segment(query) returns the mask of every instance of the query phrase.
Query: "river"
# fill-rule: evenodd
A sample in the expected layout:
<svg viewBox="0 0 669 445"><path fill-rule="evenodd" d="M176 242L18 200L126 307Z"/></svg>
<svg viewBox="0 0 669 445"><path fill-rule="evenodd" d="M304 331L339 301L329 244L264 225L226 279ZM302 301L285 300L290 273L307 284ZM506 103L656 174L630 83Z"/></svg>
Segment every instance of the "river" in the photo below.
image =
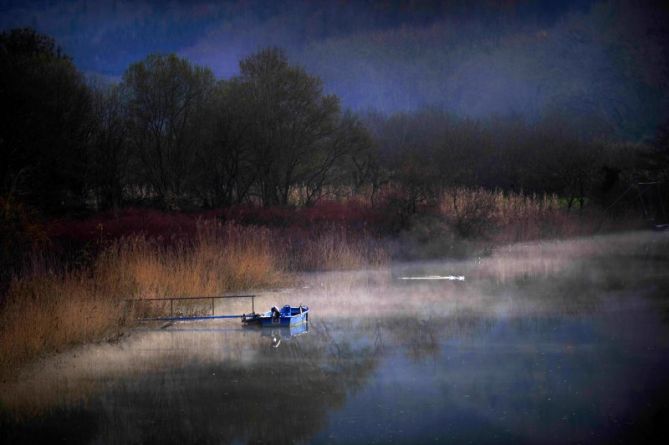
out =
<svg viewBox="0 0 669 445"><path fill-rule="evenodd" d="M559 242L531 243L500 248L487 258L396 264L376 270L303 274L295 288L258 293L256 308L302 303L311 307L309 324L290 330L242 328L237 320L182 322L167 326L149 323L132 330L117 342L86 345L42 359L0 387L0 438L3 443L92 443L109 444L164 443L648 443L669 429L669 233L646 232L622 234ZM226 302L217 311L237 313L248 310L246 301Z"/></svg>

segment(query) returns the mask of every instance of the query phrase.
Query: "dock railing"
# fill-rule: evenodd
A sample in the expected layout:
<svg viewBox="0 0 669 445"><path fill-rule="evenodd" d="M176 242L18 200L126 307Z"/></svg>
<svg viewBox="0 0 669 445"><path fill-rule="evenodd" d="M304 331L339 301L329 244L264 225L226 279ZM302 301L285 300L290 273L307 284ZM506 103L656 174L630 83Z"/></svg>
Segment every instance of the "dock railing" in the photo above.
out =
<svg viewBox="0 0 669 445"><path fill-rule="evenodd" d="M189 320L212 319L237 318L242 318L246 314L222 314L216 315L215 308L215 301L221 299L230 299L251 298L251 307L252 313L255 313L255 299L256 295L230 295L208 296L172 297L146 298L141 298L125 299L128 309L135 308L137 304L156 302L169 302L170 308L169 316L151 317L139 317L138 320L143 321L168 321ZM174 301L203 301L205 300L211 300L211 315L205 315L182 316L182 315L175 316L174 307Z"/></svg>

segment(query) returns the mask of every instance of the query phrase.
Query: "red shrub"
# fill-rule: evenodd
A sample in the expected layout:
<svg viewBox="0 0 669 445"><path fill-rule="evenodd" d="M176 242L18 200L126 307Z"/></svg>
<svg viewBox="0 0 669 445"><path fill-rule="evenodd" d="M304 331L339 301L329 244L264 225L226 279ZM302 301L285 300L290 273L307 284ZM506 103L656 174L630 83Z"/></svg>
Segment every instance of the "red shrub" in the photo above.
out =
<svg viewBox="0 0 669 445"><path fill-rule="evenodd" d="M117 239L134 235L143 235L149 238L161 238L166 240L189 239L196 233L196 224L198 220L207 219L213 219L219 216L221 212L184 213L159 211L161 210L128 208L115 215L110 212L99 213L88 218L79 220L67 219L52 220L47 226L47 232L51 239L75 243L98 242Z"/></svg>
<svg viewBox="0 0 669 445"><path fill-rule="evenodd" d="M330 201L323 201L311 207L297 208L272 207L268 208L245 205L233 207L223 210L223 218L237 223L290 228L310 228L323 225L335 225L353 229L374 228L382 219L379 211L356 201L351 200L346 202Z"/></svg>
<svg viewBox="0 0 669 445"><path fill-rule="evenodd" d="M160 211L153 209L127 208L117 213L107 212L99 213L84 219L60 219L51 221L46 225L48 237L62 245L70 245L74 247L92 243L102 244L109 241L131 236L140 235L150 239L163 239L166 243L192 239L196 235L197 222L216 219L235 222L242 225L254 225L289 229L293 231L319 231L319 228L336 226L351 231L363 230L373 232L379 228L384 219L381 211L356 201L351 200L346 202L325 201L311 207L299 208L275 207L266 208L249 205L242 205L223 209L193 213Z"/></svg>

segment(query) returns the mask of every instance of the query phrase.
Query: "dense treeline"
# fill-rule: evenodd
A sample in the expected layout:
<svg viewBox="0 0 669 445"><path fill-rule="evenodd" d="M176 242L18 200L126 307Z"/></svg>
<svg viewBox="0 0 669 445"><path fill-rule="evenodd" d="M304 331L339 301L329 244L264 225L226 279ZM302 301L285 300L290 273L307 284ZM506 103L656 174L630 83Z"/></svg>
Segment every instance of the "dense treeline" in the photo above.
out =
<svg viewBox="0 0 669 445"><path fill-rule="evenodd" d="M251 201L267 206L289 204L293 190L301 190L305 204L318 200L327 186L346 183L357 158L365 158L372 142L356 116L343 112L336 97L324 94L320 80L291 65L279 49L266 49L241 61L239 77L218 82L208 68L196 66L174 55L152 55L128 68L118 85L87 85L72 63L49 38L25 29L2 34L3 113L11 118L2 122L2 192L50 213L88 207L104 208L117 207L131 201L148 201L166 208L219 207Z"/></svg>
<svg viewBox="0 0 669 445"><path fill-rule="evenodd" d="M393 181L404 185L407 192L417 201L423 201L437 195L437 191L457 187L497 189L514 192L557 194L564 198L569 208L576 205L583 207L586 199L593 199L603 204L620 192L634 169L634 157L643 146L626 142L616 142L600 138L585 138L579 135L578 129L558 116L546 116L532 124L513 118L494 118L484 121L460 119L437 110L425 110L412 114L400 114L388 117L371 114L365 117L366 126L373 131L374 139L383 150L381 154L384 166L389 169Z"/></svg>
<svg viewBox="0 0 669 445"><path fill-rule="evenodd" d="M371 112L360 116L343 111L337 97L324 93L322 81L290 63L280 49L265 49L240 61L240 74L230 79L218 81L210 70L173 55L152 55L128 67L118 85L86 80L51 38L26 28L1 33L0 46L2 120L0 124L0 196L27 204L49 215L85 209L105 209L140 203L170 209L215 208L250 202L266 206L309 205L328 195L364 193L374 202L380 190L391 189L405 212L411 213L455 187L481 187L516 192L553 193L563 198L568 209L594 203L608 207L634 182L667 179L667 125L652 144L610 140L607 129L588 129L557 114L540 115L535 122L503 117L480 121L458 118L436 108L389 116Z"/></svg>

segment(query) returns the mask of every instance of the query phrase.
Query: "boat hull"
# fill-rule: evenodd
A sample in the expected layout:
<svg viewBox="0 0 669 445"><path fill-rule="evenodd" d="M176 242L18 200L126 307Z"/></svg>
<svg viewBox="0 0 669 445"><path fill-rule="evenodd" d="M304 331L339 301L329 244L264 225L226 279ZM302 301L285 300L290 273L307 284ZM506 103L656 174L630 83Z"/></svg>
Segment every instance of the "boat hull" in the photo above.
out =
<svg viewBox="0 0 669 445"><path fill-rule="evenodd" d="M264 327L268 327L289 326L305 323L308 319L308 312L297 315L290 316L270 317L264 317L264 316L260 318L260 325Z"/></svg>
<svg viewBox="0 0 669 445"><path fill-rule="evenodd" d="M282 311L275 310L261 314L254 314L251 316L246 316L241 320L248 325L258 325L262 327L286 327L293 326L308 322L309 315L309 311L308 307L291 307L287 305L280 310Z"/></svg>

